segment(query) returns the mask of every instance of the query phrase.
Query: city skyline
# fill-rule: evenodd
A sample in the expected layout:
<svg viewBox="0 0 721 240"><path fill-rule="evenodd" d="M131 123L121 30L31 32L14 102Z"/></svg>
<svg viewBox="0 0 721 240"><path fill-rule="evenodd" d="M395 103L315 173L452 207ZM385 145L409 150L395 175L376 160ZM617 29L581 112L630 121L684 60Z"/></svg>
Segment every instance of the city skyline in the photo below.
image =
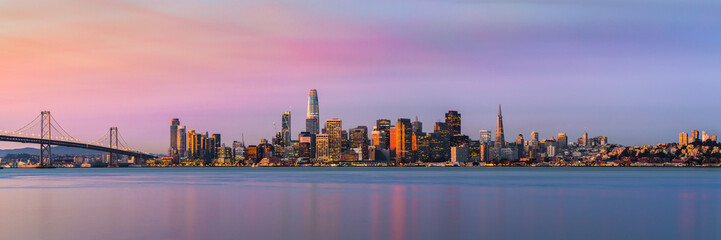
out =
<svg viewBox="0 0 721 240"><path fill-rule="evenodd" d="M721 75L716 64L721 51L721 23L712 19L720 4L704 1L669 2L628 1L599 4L594 1L568 2L489 2L427 1L419 3L385 1L379 4L325 2L303 5L286 1L203 4L195 0L169 3L129 1L43 3L22 1L0 3L0 77L7 92L2 95L0 128L18 128L39 111L50 110L81 139L94 139L109 126L118 126L135 146L158 154L167 152L167 120L180 117L185 125L223 134L227 144L243 135L247 141L273 138L273 122L280 122L281 112L294 112L291 135L294 139L303 128L309 88L319 89L321 110L320 124L337 116L345 126L371 125L376 119L420 118L427 130L449 110L458 110L464 117L462 133L475 138L479 129L494 129L496 104L504 104L504 130L508 140L537 130L544 139L565 131L572 140L588 129L591 135L603 135L622 145L648 145L678 141L678 133L700 128L713 133L721 132L721 113L716 106ZM18 146L0 142L0 149Z"/></svg>
<svg viewBox="0 0 721 240"><path fill-rule="evenodd" d="M284 128L279 128L276 126L276 120L270 123L272 130L266 135L256 139L245 137L246 133L242 132L238 137L234 136L227 138L225 142L221 142L217 144L224 144L228 146L232 146L233 141L242 141L243 139L247 140L246 144L256 144L262 140L260 139L270 140L278 133L282 133ZM490 131L494 136L498 131L486 130L493 128L469 129L468 125L466 125L468 120L464 120L464 127L462 128L460 133L468 136L472 139L478 140L479 136L479 132L486 131ZM176 126L175 129L183 127L183 129L187 128L188 131L193 130L198 131L198 134L206 132L210 134L222 134L228 136L223 132L225 131L207 130L215 128L206 128L194 127L195 125L190 126L185 121ZM550 132L546 133L540 133L540 138L554 138L558 134L563 133L570 136L570 139L576 139L573 134L569 134L569 132L575 132L561 129L559 132L554 133ZM29 146L26 144L0 142L0 149L7 149L17 147L24 147ZM328 120L336 121L340 120L344 121L357 122L353 120L336 117L321 118L317 122L318 125L322 124L325 125ZM289 135L290 139L295 140L299 140L298 138L299 134L306 131L304 127L303 129L296 129L288 132L290 134L282 134L285 136ZM375 125L375 121L384 118L379 118L369 123L363 123L352 125L346 125L343 130L348 130L354 128L353 126L367 126L371 127ZM437 114L441 116L434 121L424 121L415 116L416 121L431 123L440 121L441 122L447 121L445 117L442 117L444 113ZM495 124L496 125L500 124L501 118L500 105L496 105L497 114ZM167 154L168 148L167 140L165 140L165 149L156 151L147 151L158 154ZM588 129L586 128L578 132L578 138L587 138ZM678 136L665 137L672 141L662 142L658 142L658 144L667 143L678 142ZM632 145L620 143L611 140L611 143L629 146L656 145L651 143L647 144L642 144ZM172 124L180 118L173 117L171 120L171 144L173 141L173 128ZM278 116L280 124L284 121L283 116L291 113L291 111L287 111ZM518 133L532 135L539 132L536 130L520 132ZM690 132L693 130L700 130L700 128L695 128L691 129L682 129L678 132L674 133L677 134L680 132ZM432 132L434 128L427 125L422 131L427 132ZM450 109L449 112L453 112L456 114L465 114L464 112L454 109ZM592 136L605 135L601 132L595 132ZM704 128L703 132L715 133L713 130L705 130ZM512 142L514 139L505 139L505 142ZM322 106L322 101L316 101L315 103ZM311 90L317 95L316 88ZM308 119L302 119L304 125ZM505 129L505 127L501 125L504 129L504 133L509 133ZM164 125L167 128L167 118ZM391 127L395 124L392 120L391 122ZM372 138L369 131L368 138ZM167 139L167 129L165 134L166 134L165 138ZM448 114L445 112L446 118ZM3 146L10 146L8 147L1 147ZM472 123L468 124L473 126ZM402 116L397 118L403 118ZM500 126L496 126L497 129Z"/></svg>

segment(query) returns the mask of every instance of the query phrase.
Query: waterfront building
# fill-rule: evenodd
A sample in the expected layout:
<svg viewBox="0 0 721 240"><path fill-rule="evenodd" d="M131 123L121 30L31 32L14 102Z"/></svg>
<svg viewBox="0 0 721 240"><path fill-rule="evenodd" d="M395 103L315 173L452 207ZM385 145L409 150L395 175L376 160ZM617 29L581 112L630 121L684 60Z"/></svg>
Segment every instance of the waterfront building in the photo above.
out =
<svg viewBox="0 0 721 240"><path fill-rule="evenodd" d="M180 159L181 158L185 158L187 155L187 139L186 126L179 126L177 132L177 151Z"/></svg>
<svg viewBox="0 0 721 240"><path fill-rule="evenodd" d="M299 157L310 159L316 158L316 135L309 132L301 132L299 135Z"/></svg>
<svg viewBox="0 0 721 240"><path fill-rule="evenodd" d="M399 118L395 127L391 129L391 140L390 149L391 155L394 159L396 164L410 162L412 147L412 128L410 120L411 119Z"/></svg>
<svg viewBox="0 0 721 240"><path fill-rule="evenodd" d="M323 161L331 160L331 145L330 147L331 138L329 134L317 134L316 137L316 159Z"/></svg>
<svg viewBox="0 0 721 240"><path fill-rule="evenodd" d="M430 136L422 132L413 132L412 145L413 157L413 161L428 162L430 161Z"/></svg>
<svg viewBox="0 0 721 240"><path fill-rule="evenodd" d="M365 126L357 126L359 127L349 129L350 141L350 147L359 149L363 159L369 159L368 144L368 128Z"/></svg>
<svg viewBox="0 0 721 240"><path fill-rule="evenodd" d="M342 123L340 119L336 118L333 118L326 121L326 125L325 128L329 137L329 159L332 160L337 161L341 159L342 146L343 142L342 137Z"/></svg>
<svg viewBox="0 0 721 240"><path fill-rule="evenodd" d="M320 129L319 122L319 107L317 91L316 89L311 89L309 92L306 120L306 132L313 134L318 134Z"/></svg>
<svg viewBox="0 0 721 240"><path fill-rule="evenodd" d="M497 120L496 135L494 146L496 148L504 148L506 144L505 140L503 124L502 118L501 105L499 104Z"/></svg>
<svg viewBox="0 0 721 240"><path fill-rule="evenodd" d="M341 153L346 151L350 149L350 145L349 134L347 130L342 130L341 133Z"/></svg>
<svg viewBox="0 0 721 240"><path fill-rule="evenodd" d="M170 135L170 147L168 153L169 157L173 157L173 161L177 161L178 157L178 149L179 151L178 144L179 140L178 139L178 130L180 123L178 118L173 118L172 120L171 118Z"/></svg>
<svg viewBox="0 0 721 240"><path fill-rule="evenodd" d="M378 131L376 126L375 128L374 126L374 130L372 133L372 144L374 147L375 145L377 149L388 149L388 146L386 141L385 143L386 136L386 132Z"/></svg>
<svg viewBox="0 0 721 240"><path fill-rule="evenodd" d="M482 143L479 147L479 160L482 161L489 161L489 145L483 144Z"/></svg>
<svg viewBox="0 0 721 240"><path fill-rule="evenodd" d="M454 163L463 163L468 162L470 158L469 154L469 150L468 146L464 145L462 146L457 146L451 147L451 162Z"/></svg>
<svg viewBox="0 0 721 240"><path fill-rule="evenodd" d="M450 160L450 139L448 127L445 122L436 122L434 126L434 132L430 134L431 148L431 161L436 162L445 162Z"/></svg>
<svg viewBox="0 0 721 240"><path fill-rule="evenodd" d="M282 114L282 127L281 134L283 138L283 143L284 143L283 147L287 147L291 145L291 113L292 112L288 111Z"/></svg>
<svg viewBox="0 0 721 240"><path fill-rule="evenodd" d="M244 162L245 158L245 147L243 142L235 141L233 141L232 148L234 163L234 164L238 164Z"/></svg>
<svg viewBox="0 0 721 240"><path fill-rule="evenodd" d="M387 119L380 119L376 121L376 130L382 133L380 135L381 139L378 143L380 144L375 146L383 147L382 149L388 150L390 146L390 135L391 121Z"/></svg>
<svg viewBox="0 0 721 240"><path fill-rule="evenodd" d="M446 124L448 125L449 131L451 136L458 134L461 134L461 114L456 111L450 110L445 115Z"/></svg>

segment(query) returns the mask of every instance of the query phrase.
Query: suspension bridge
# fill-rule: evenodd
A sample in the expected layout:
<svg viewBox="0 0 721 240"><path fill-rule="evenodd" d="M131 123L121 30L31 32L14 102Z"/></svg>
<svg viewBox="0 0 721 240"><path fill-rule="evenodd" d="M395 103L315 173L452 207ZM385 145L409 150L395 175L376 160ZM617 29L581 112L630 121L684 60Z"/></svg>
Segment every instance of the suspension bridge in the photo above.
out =
<svg viewBox="0 0 721 240"><path fill-rule="evenodd" d="M125 140L119 132L117 127L111 127L103 136L96 140L91 142L82 141L69 134L55 119L49 111L43 111L32 121L16 131L4 131L0 130L0 141L36 144L40 144L40 160L39 167L52 167L53 163L51 150L51 146L62 146L100 151L109 153L110 157L109 166L118 166L118 155L124 155L138 159L152 159L156 156L133 149Z"/></svg>

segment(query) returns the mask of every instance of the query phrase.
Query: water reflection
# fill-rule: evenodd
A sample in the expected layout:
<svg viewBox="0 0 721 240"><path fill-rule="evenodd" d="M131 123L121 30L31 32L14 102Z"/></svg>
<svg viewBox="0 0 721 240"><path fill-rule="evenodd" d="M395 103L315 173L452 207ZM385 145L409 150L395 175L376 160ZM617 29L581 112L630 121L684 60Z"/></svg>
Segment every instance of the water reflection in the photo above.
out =
<svg viewBox="0 0 721 240"><path fill-rule="evenodd" d="M618 171L602 169L586 170L588 175L578 174L577 170L560 170L494 169L490 170L324 169L221 169L158 169L74 170L58 169L58 171L4 170L0 188L0 231L5 239L391 239L619 239L679 238L684 239L721 239L721 174L717 171L680 170L671 172L642 169L631 171ZM685 184L674 184L683 178Z"/></svg>

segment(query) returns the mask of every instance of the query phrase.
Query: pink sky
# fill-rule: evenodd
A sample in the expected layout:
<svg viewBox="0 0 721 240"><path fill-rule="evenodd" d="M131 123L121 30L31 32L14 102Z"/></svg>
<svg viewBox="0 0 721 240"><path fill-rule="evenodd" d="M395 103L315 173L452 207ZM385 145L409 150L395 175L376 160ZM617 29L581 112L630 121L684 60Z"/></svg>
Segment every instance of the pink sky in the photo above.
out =
<svg viewBox="0 0 721 240"><path fill-rule="evenodd" d="M0 80L2 84L0 130L15 130L31 120L42 110L50 110L69 132L82 139L96 139L111 126L118 126L129 142L146 151L166 152L169 118L177 117L190 129L222 133L226 144L244 134L250 143L273 136L272 121L280 122L280 113L293 107L293 136L302 130L307 89L319 89L321 120L336 117L344 119L344 128L373 124L376 118L420 117L427 129L449 109L459 110L464 116L464 132L477 140L479 129L493 129L496 103L504 103L509 132L541 131L546 138L565 131L573 138L587 126L596 135L609 135L613 143L638 144L672 141L674 134L694 128L718 131L718 110L703 117L692 115L710 106L698 103L718 98L718 86L719 33L707 29L720 29L704 2L683 5L639 3L599 7L593 4L465 3L439 1L407 2L403 1L333 2L315 0L307 3L288 1L116 1L112 0L32 1L0 1ZM647 6L654 7L643 13L632 13ZM14 146L0 142L0 148Z"/></svg>

